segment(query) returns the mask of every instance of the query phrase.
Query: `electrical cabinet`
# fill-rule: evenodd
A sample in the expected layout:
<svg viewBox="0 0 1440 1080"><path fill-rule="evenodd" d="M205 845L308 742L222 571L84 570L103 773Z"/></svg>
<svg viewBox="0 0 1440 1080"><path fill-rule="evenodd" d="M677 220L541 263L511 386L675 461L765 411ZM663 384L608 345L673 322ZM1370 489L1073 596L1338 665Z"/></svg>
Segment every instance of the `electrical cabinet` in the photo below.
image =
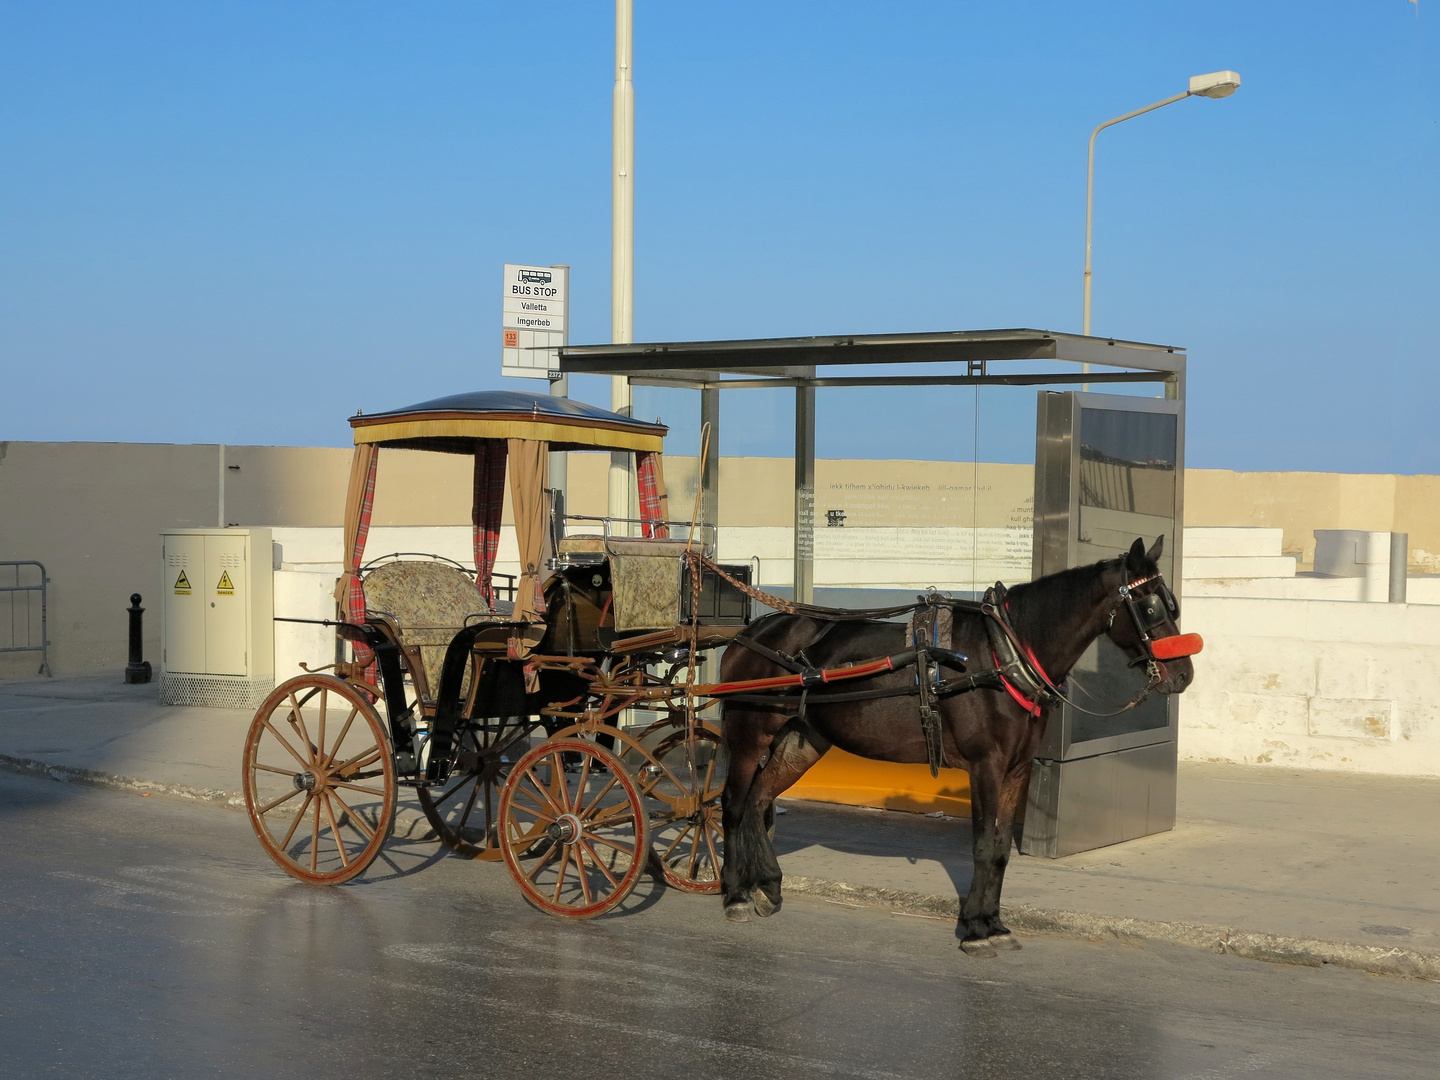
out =
<svg viewBox="0 0 1440 1080"><path fill-rule="evenodd" d="M162 534L162 622L161 699L163 703L239 708L255 707L274 687L273 606L273 547L270 530L256 528L175 529Z"/></svg>

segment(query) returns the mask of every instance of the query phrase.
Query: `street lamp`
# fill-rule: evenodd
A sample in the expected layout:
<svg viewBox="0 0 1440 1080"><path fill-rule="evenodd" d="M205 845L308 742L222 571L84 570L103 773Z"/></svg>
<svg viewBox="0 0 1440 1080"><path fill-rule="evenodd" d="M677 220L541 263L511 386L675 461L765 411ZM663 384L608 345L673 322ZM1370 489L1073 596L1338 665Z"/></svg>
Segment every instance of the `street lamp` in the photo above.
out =
<svg viewBox="0 0 1440 1080"><path fill-rule="evenodd" d="M1090 333L1091 292L1092 280L1091 264L1092 244L1094 159L1096 138L1103 129L1192 96L1222 98L1233 94L1241 84L1241 79L1237 72L1227 70L1190 77L1188 91L1173 96L1107 121L1096 127L1090 136L1087 172L1086 230L1082 333L1088 337Z"/></svg>

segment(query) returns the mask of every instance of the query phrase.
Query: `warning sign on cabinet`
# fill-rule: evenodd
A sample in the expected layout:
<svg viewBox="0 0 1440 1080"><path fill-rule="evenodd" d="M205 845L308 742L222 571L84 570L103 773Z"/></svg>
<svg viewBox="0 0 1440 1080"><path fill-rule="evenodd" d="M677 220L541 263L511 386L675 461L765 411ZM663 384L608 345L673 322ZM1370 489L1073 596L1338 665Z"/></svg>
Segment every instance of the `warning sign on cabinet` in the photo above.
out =
<svg viewBox="0 0 1440 1080"><path fill-rule="evenodd" d="M191 595L191 585L184 570L182 570L179 575L173 587L176 595Z"/></svg>
<svg viewBox="0 0 1440 1080"><path fill-rule="evenodd" d="M216 587L217 595L234 595L234 587L228 575L228 571L222 571L222 573Z"/></svg>

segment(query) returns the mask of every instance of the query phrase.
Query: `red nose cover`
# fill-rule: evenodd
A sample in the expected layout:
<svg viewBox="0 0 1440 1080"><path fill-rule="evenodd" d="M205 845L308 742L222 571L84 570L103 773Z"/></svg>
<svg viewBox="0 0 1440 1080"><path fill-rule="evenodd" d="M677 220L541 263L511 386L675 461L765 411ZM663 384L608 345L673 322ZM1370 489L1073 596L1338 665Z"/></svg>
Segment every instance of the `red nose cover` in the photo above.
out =
<svg viewBox="0 0 1440 1080"><path fill-rule="evenodd" d="M1158 661L1190 656L1200 653L1203 648L1203 639L1199 634L1192 633L1165 637L1151 641L1151 653Z"/></svg>

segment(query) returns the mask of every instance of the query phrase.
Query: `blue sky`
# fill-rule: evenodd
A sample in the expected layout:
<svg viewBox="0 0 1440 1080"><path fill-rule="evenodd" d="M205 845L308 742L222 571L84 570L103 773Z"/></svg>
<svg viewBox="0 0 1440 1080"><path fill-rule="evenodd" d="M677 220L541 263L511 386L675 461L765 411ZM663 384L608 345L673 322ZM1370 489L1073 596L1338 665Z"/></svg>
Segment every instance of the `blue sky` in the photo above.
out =
<svg viewBox="0 0 1440 1080"><path fill-rule="evenodd" d="M1061 3L637 2L637 338L647 340L1028 326L1079 331L1086 138L1096 123L1183 89L1190 74L1233 67L1245 85L1226 101L1188 100L1102 133L1097 160L1094 332L1189 348L1189 464L1244 469L1440 472L1440 361L1431 333L1440 285L1440 3L1364 0ZM609 340L609 163L614 8L604 0L539 4L306 2L5 3L0 22L0 439L345 444L347 415L466 389L520 384L499 377L499 270L505 261L572 264L572 341ZM821 454L967 458L974 447L972 391L821 395ZM725 453L788 452L788 407L779 395L728 400ZM991 393L980 398L981 457L1022 458L1033 435L1033 395ZM600 380L577 380L576 395L609 404Z"/></svg>

